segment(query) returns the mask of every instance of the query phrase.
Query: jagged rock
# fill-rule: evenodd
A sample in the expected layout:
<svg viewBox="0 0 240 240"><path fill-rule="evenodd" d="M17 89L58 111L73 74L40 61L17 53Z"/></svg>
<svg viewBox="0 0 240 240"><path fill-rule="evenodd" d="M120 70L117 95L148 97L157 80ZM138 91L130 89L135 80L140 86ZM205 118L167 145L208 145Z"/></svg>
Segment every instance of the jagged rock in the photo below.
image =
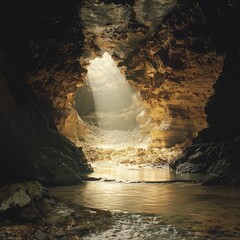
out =
<svg viewBox="0 0 240 240"><path fill-rule="evenodd" d="M137 20L143 24L151 28L155 27L162 21L163 17L175 7L177 2L176 0L165 1L159 0L151 0L153 1L145 0L136 0L134 6L134 10L136 14Z"/></svg>
<svg viewBox="0 0 240 240"><path fill-rule="evenodd" d="M204 172L205 169L204 168L202 164L196 164L188 162L183 163L178 165L177 164L176 171L184 173L200 173Z"/></svg>
<svg viewBox="0 0 240 240"><path fill-rule="evenodd" d="M173 68L174 69L180 70L184 69L187 63L188 59L186 49L182 48L175 49L171 48L169 52L169 66Z"/></svg>
<svg viewBox="0 0 240 240"><path fill-rule="evenodd" d="M154 121L159 125L165 122L169 123L167 128L154 132L154 143L159 147L165 146L170 147L195 137L200 130L207 126L206 117L204 110L208 98L213 92L212 86L220 74L223 62L223 58L218 56L209 49L207 43L203 50L191 47L188 43L189 37L200 39L205 43L211 40L211 37L201 36L200 32L208 28L205 24L209 16L202 13L202 6L192 1L187 1L188 9L185 8L185 4L181 1L177 6L175 11L163 20L149 40L141 50L122 63L127 67L127 77L135 82L136 88L139 90L147 108ZM199 32L194 30L199 28ZM165 73L160 75L155 73ZM157 145L159 141L162 145ZM211 70L214 69L214 74ZM197 18L192 16L198 16Z"/></svg>
<svg viewBox="0 0 240 240"><path fill-rule="evenodd" d="M239 161L240 157L239 142L235 142L230 139L228 139L224 141L210 142L204 142L201 144L197 140L197 145L193 145L193 146L184 151L183 156L170 164L170 167L180 172L188 173L197 172L204 172L209 173L211 177L202 184L209 185L221 185L226 184L235 185L239 185L240 181L240 168Z"/></svg>
<svg viewBox="0 0 240 240"><path fill-rule="evenodd" d="M203 163L207 161L207 157L205 153L201 152L198 152L192 155L188 158L188 162L196 164Z"/></svg>
<svg viewBox="0 0 240 240"><path fill-rule="evenodd" d="M30 239L42 240L69 239L77 239L98 226L107 226L112 223L112 214L108 211L84 208L77 206L68 206L51 197L47 190L37 181L26 181L6 186L0 190L0 239L17 239L21 240Z"/></svg>
<svg viewBox="0 0 240 240"><path fill-rule="evenodd" d="M47 190L41 185L36 181L32 181L34 182L24 182L16 184L11 185L3 188L0 191L0 212L3 212L13 208L24 207L32 203L32 201L48 196Z"/></svg>
<svg viewBox="0 0 240 240"><path fill-rule="evenodd" d="M152 1L138 0L133 3L125 2L112 2L86 1L79 5L73 5L69 2L71 14L64 14L59 24L51 23L52 11L45 12L46 29L42 29L42 19L38 19L40 30L52 32L48 27L53 27L54 33L51 39L45 40L37 33L30 39L34 58L40 68L34 68L28 75L28 81L41 105L53 118L60 132L74 143L80 146L86 131L85 127L79 120L74 107L75 94L78 88L82 86L86 75L86 64L105 50L112 52L114 57L125 70L127 77L136 90L140 92L144 102L154 120L154 124L161 126L165 122L169 122L169 128L152 132L154 136L153 145L157 147L165 146L170 147L195 137L198 131L207 126L203 110L208 98L212 93L212 86L220 73L223 59L205 47L205 51L195 51L188 42L188 38L202 39L208 42L210 37L201 35L201 31L205 32L207 16L203 15L201 6L189 0L186 5L181 2L177 5L177 1L173 0L169 1L156 0ZM165 17L174 7L175 12ZM85 38L78 37L81 32ZM56 11L57 16L63 14ZM56 59L62 59L57 63ZM193 30L200 28L197 32ZM45 107L46 104L51 106Z"/></svg>
<svg viewBox="0 0 240 240"><path fill-rule="evenodd" d="M47 224L52 225L58 225L63 223L69 220L74 212L74 210L69 208L64 204L54 200L48 193L48 192L39 182L35 181L29 182L23 182L14 184L7 186L0 190L0 201L1 203L0 208L0 212L6 216L10 215L10 218L27 222L31 221L35 222L39 220Z"/></svg>

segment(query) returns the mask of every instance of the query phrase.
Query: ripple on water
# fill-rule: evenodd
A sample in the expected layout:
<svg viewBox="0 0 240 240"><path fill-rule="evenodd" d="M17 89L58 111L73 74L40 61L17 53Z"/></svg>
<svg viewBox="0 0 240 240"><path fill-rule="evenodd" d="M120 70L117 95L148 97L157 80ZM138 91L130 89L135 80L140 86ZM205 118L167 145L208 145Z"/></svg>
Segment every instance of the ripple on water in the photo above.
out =
<svg viewBox="0 0 240 240"><path fill-rule="evenodd" d="M101 233L93 233L87 236L82 239L96 240L94 239L112 239L116 240L121 239L136 239L138 240L143 239L150 240L163 239L161 240L168 239L173 239L177 240L184 239L180 235L178 231L173 226L169 225L160 217L135 214L129 214L119 213L115 215L115 224L109 229Z"/></svg>
<svg viewBox="0 0 240 240"><path fill-rule="evenodd" d="M185 219L184 217L174 216L170 217L172 218L167 217L144 214L115 213L115 223L108 230L91 233L91 234L82 238L85 240L103 240L107 239L118 240L129 240L127 239L136 240L179 240L200 239L202 240L209 239L228 240L226 239L236 240L240 239L240 235L239 231L230 231L222 226L220 226L215 223L211 225L206 226L203 222L199 221L191 222L191 219ZM173 224L169 224L170 221Z"/></svg>
<svg viewBox="0 0 240 240"><path fill-rule="evenodd" d="M96 181L98 182L87 182L78 186L58 187L50 189L52 194L64 201L88 207L107 209L115 211L114 215L115 221L107 230L98 231L84 237L84 239L102 239L100 240L110 239L157 240L172 239L176 240L181 239L212 239L225 240L229 239L234 240L240 239L240 210L239 206L240 198L240 189L229 187L210 187L192 184L179 183L169 184L155 184L112 182ZM130 167L130 171L125 168L119 168L110 170L104 167L95 171L95 177L99 176L109 178L116 177L116 180L122 179L127 180L158 180L175 179L182 176L171 175L167 169L141 169Z"/></svg>

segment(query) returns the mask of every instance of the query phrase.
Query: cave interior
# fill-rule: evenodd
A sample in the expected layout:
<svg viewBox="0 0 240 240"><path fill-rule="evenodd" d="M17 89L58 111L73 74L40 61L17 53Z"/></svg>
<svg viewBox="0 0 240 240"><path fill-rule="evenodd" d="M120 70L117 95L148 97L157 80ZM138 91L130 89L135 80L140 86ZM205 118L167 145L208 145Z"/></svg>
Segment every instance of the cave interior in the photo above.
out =
<svg viewBox="0 0 240 240"><path fill-rule="evenodd" d="M1 144L0 157L0 186L5 188L10 185L13 193L19 190L14 184L25 181L25 191L34 191L32 185L27 187L28 182L38 189L43 186L63 186L80 184L86 180L98 162L108 162L118 165L131 165L166 168L178 174L205 174L209 177L200 183L206 185L221 185L240 186L240 180L240 80L240 4L238 0L150 0L50 0L34 1L1 0L0 5L0 140ZM12 213L3 208L4 189L0 194L0 222L7 215Z"/></svg>

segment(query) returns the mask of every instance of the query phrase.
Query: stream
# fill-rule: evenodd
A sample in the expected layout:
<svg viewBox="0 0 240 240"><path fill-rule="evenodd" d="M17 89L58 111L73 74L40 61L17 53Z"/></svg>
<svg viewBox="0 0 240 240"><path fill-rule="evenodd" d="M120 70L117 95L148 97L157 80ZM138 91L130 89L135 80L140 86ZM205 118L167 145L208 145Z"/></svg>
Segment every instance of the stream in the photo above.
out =
<svg viewBox="0 0 240 240"><path fill-rule="evenodd" d="M203 179L207 177L203 175L185 175L177 174L166 168L154 168L149 166L125 165L116 165L108 163L100 162L95 164L95 172L89 176L102 179L95 181L89 181L77 186L67 186L50 188L50 192L56 197L65 202L70 202L81 206L112 210L115 220L114 224L107 229L103 230L99 230L83 238L84 239L134 239L138 240L173 239L240 239L240 189L231 187L221 186L202 186L195 181L198 179Z"/></svg>

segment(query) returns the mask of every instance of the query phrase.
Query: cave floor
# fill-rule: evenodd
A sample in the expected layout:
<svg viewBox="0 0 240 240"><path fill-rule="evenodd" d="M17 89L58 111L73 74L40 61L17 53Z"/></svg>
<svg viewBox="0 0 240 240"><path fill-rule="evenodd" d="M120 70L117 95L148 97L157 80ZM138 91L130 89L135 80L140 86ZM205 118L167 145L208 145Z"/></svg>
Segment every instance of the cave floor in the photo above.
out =
<svg viewBox="0 0 240 240"><path fill-rule="evenodd" d="M74 211L74 218L68 219L66 215L66 221L59 224L59 218L53 216L54 224L49 224L43 223L41 219L37 222L33 220L25 222L20 220L16 221L11 220L7 219L0 222L0 239L3 240L53 240L57 239L66 240L75 240L82 239L78 236L82 236L94 230L99 229L108 229L113 222L112 214L111 212L98 209L92 209L84 207L73 205L68 205L70 209Z"/></svg>

